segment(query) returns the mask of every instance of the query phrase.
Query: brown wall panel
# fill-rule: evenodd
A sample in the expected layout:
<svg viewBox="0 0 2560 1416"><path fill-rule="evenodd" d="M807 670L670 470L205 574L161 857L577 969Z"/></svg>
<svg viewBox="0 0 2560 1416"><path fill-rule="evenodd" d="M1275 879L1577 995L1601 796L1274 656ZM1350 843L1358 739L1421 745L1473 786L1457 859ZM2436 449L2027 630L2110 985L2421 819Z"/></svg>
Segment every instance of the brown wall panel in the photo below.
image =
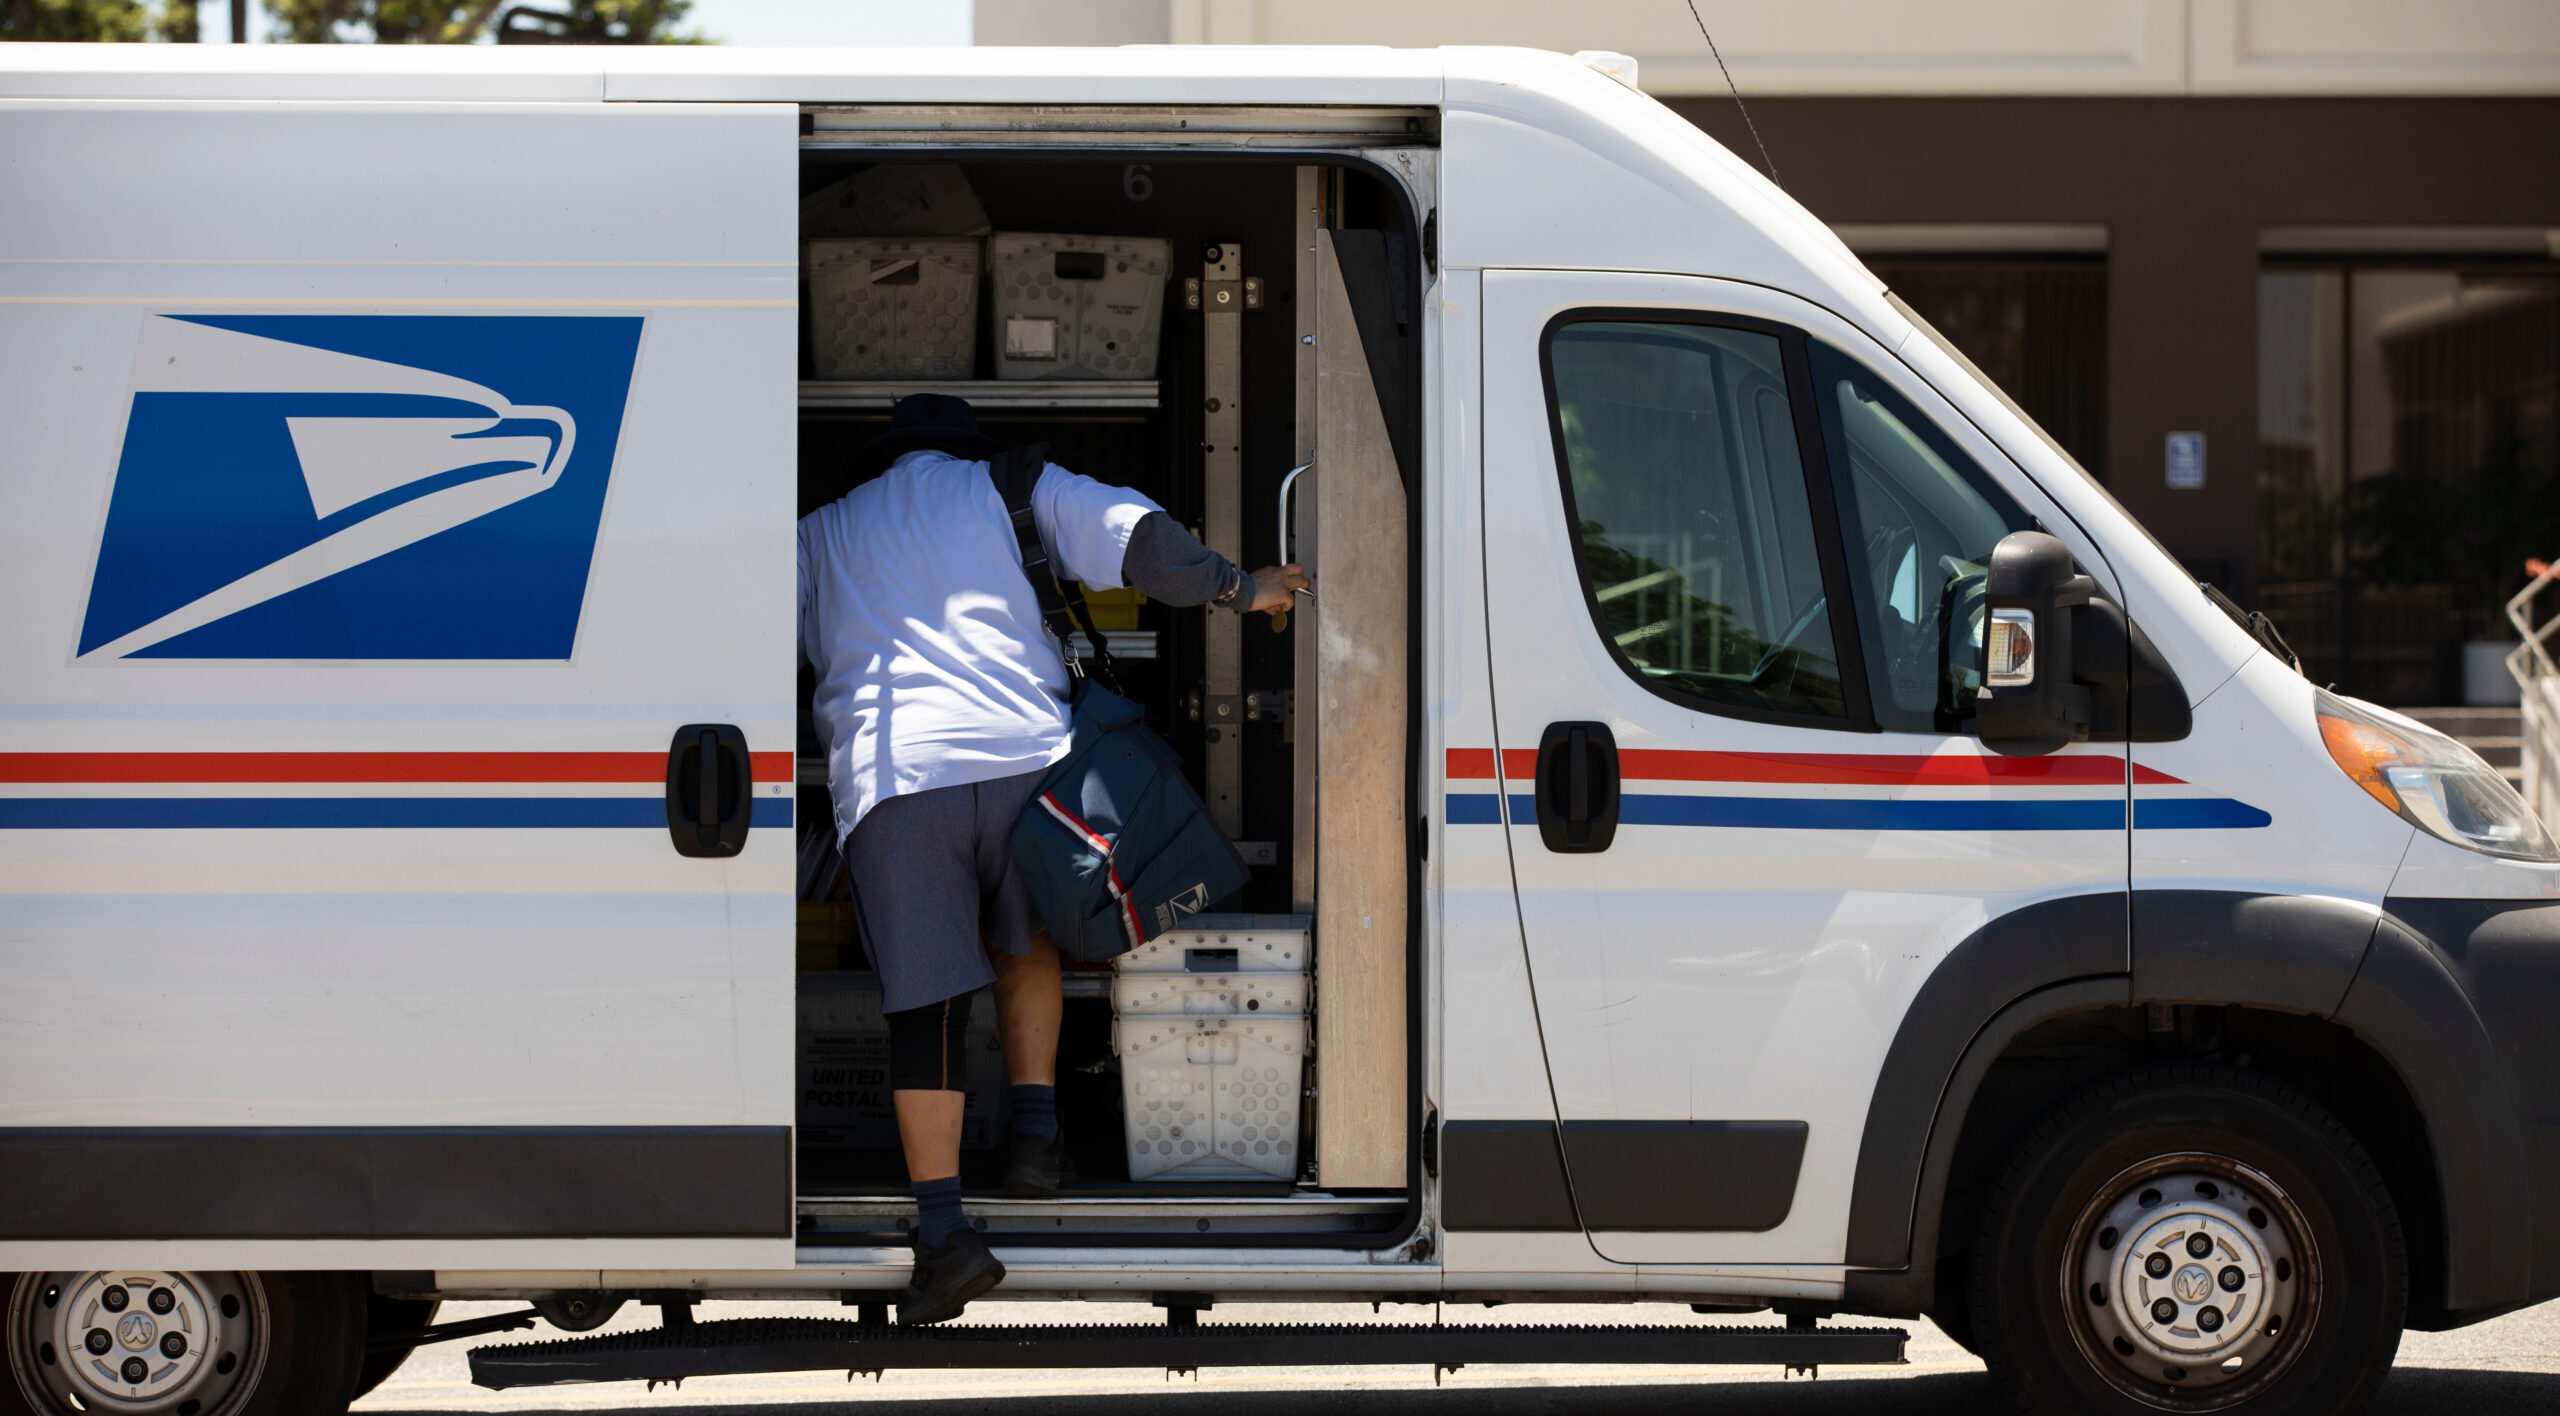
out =
<svg viewBox="0 0 2560 1416"><path fill-rule="evenodd" d="M2257 239L2267 225L2560 226L2560 163L2551 156L2549 135L2560 131L2560 99L1821 99L1755 100L1750 111L1789 190L1829 223L2102 223L2110 228L2108 469L2111 489L2175 551L2200 561L2222 561L2235 588L2251 590L2255 560ZM2171 492L2162 480L2165 434L2188 428L2208 434L2209 482L2202 492ZM1730 99L1678 98L1669 104L1746 158L1757 154Z"/></svg>

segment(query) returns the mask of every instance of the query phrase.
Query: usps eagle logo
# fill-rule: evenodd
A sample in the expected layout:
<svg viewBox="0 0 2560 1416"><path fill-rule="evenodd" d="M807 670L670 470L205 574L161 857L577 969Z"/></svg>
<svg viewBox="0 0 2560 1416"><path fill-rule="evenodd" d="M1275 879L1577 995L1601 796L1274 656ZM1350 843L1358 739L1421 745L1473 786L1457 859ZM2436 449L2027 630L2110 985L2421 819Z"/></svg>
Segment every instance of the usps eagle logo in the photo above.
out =
<svg viewBox="0 0 2560 1416"><path fill-rule="evenodd" d="M127 659L568 659L571 655L645 318L637 316L153 315L145 316L137 347L127 420L77 646L81 662Z"/></svg>

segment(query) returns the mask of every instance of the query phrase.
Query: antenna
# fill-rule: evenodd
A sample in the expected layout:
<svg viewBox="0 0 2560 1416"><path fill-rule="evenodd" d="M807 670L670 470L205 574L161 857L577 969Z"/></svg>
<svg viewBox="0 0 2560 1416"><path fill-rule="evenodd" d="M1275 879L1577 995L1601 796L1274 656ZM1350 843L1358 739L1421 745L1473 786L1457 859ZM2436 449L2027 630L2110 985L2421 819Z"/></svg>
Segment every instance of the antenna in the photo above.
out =
<svg viewBox="0 0 2560 1416"><path fill-rule="evenodd" d="M1690 11L1728 83L1728 87L1752 137L1761 154L1773 184L1784 190L1783 183L1777 173L1765 143L1761 138L1733 79L1697 7L1696 0L1687 0Z"/></svg>

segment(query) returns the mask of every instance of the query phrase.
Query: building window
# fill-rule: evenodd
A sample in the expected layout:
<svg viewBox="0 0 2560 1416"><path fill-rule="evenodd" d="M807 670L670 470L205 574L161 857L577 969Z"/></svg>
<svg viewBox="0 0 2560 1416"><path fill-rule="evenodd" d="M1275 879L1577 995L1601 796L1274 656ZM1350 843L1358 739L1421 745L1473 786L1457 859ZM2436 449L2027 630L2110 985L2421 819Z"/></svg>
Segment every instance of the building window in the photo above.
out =
<svg viewBox="0 0 2560 1416"><path fill-rule="evenodd" d="M2268 266L2259 280L2260 603L2301 655L2309 678L2389 705L2459 703L2462 643L2472 639L2510 639L2502 604L2522 581L2524 558L2560 554L2560 273L2544 266L2303 263Z"/></svg>
<svg viewBox="0 0 2560 1416"><path fill-rule="evenodd" d="M2104 478L2107 335L2106 274L2104 256L2056 253L2033 255L1867 256L1871 270L1962 352L2092 474Z"/></svg>

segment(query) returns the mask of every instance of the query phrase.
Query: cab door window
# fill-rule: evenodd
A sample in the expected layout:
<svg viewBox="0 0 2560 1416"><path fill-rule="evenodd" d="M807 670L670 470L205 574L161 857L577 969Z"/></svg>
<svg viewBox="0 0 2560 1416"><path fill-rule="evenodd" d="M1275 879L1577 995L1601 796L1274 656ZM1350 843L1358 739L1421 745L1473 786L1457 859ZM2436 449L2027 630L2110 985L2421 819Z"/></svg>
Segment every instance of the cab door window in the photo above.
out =
<svg viewBox="0 0 2560 1416"><path fill-rule="evenodd" d="M2021 506L1902 396L1862 365L1817 341L1807 341L1816 403L1835 482L1875 717L1887 731L1942 732L1961 731L1979 691L1985 578L1989 556L2003 535L2035 524Z"/></svg>
<svg viewBox="0 0 2560 1416"><path fill-rule="evenodd" d="M1624 668L1655 692L1680 703L1746 716L1850 727L1858 695L1846 691L1822 562L1821 531L1806 470L1786 345L1771 331L1596 313L1550 327L1547 354L1550 405L1582 588L1598 629Z"/></svg>

